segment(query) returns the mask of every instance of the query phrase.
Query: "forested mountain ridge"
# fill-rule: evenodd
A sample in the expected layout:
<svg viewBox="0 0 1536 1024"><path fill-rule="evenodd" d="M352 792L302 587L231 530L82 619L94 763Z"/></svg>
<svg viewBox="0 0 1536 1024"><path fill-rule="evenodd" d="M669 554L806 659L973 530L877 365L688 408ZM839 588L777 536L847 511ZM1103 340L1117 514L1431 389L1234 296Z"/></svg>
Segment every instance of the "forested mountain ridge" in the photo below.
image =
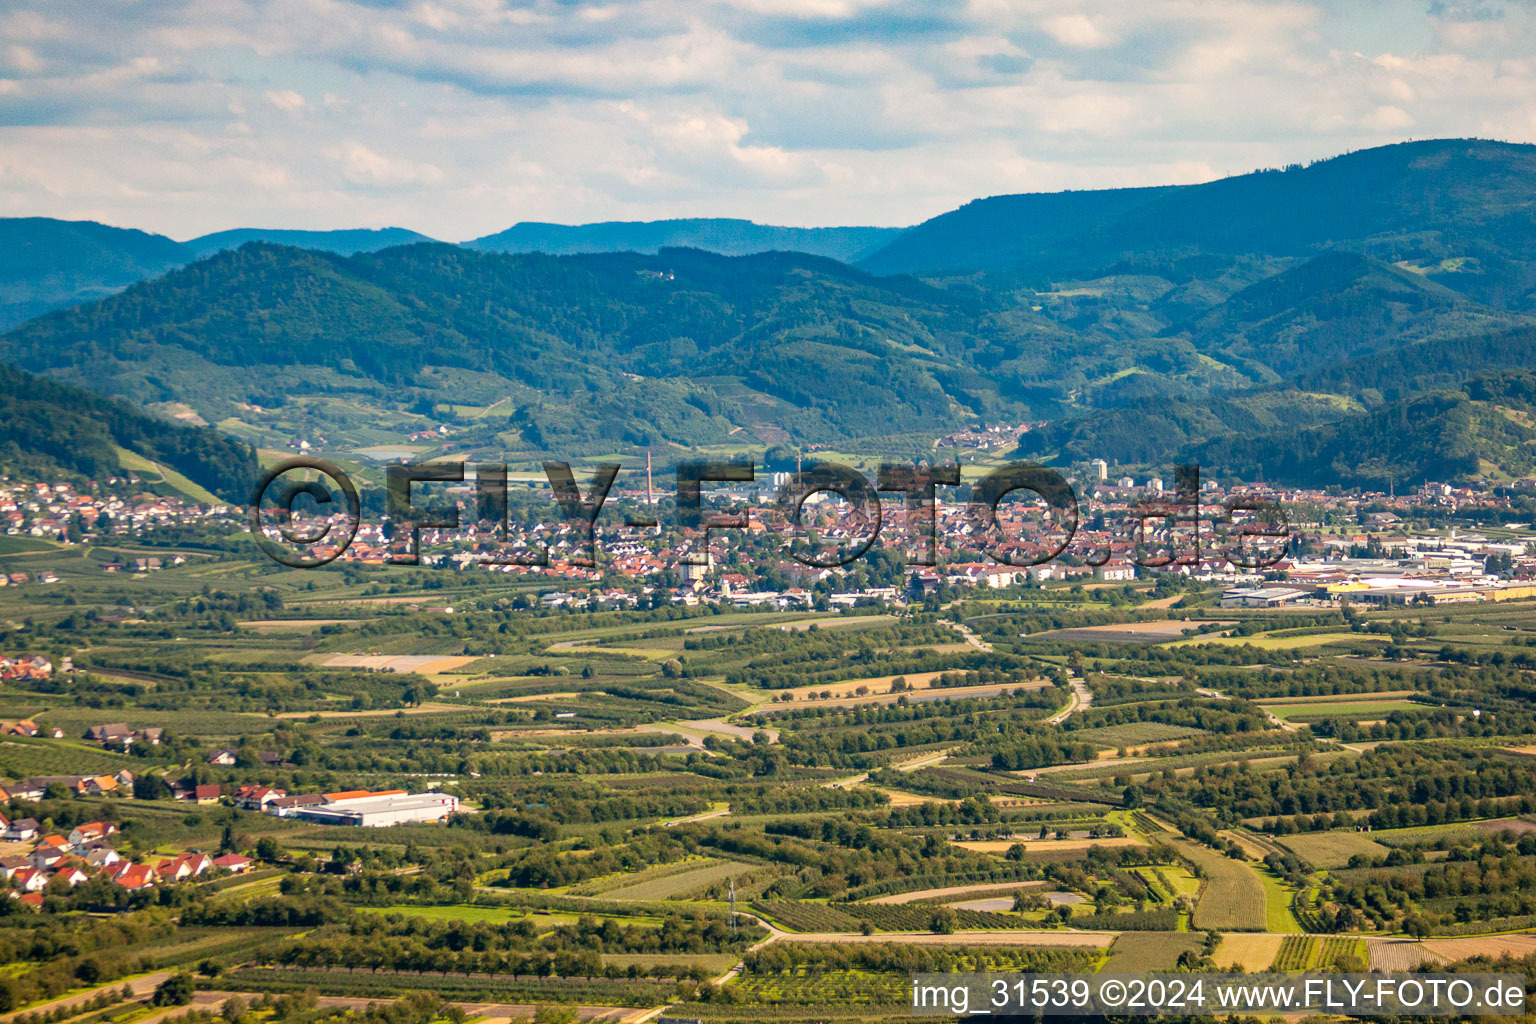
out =
<svg viewBox="0 0 1536 1024"><path fill-rule="evenodd" d="M275 240L305 248L343 253L370 250L426 238L404 229L321 231L289 231L240 228L179 242L163 235L113 227L91 221L66 221L49 218L0 218L0 331L47 312L106 297L134 283L153 278L205 256L255 240Z"/></svg>
<svg viewBox="0 0 1536 1024"><path fill-rule="evenodd" d="M446 420L459 449L577 454L597 448L791 443L835 445L876 438L921 454L934 436L965 422L1044 418L1052 422L1025 437L1022 455L1151 464L1204 445L1237 465L1303 475L1296 458L1262 461L1240 446L1241 438L1287 439L1301 451L1319 442L1306 430L1366 415L1386 400L1462 384L1486 365L1516 365L1536 327L1397 268L1350 253L1324 254L1231 295L1185 323L1107 345L1104 309L1086 322L1069 291L1040 294L1034 307L983 289L873 276L834 261L785 252L728 258L692 250L572 256L484 254L446 245L420 244L351 256L254 243L211 257L97 303L44 316L0 339L0 357L146 404L179 403L238 436L264 443L309 436L379 445ZM1421 385L1391 368L1390 356L1419 347L1444 347L1457 374L1438 373ZM1347 381L1285 371L1317 365L1375 367L1375 389L1352 389ZM1111 307L1117 317L1133 304L1134 281ZM1478 460L1420 461L1465 472ZM1497 431L1461 430L1456 436L1491 439ZM1370 435L1344 426L1342 440ZM1428 371L1446 360L1414 363Z"/></svg>
<svg viewBox="0 0 1536 1024"><path fill-rule="evenodd" d="M40 218L0 218L0 329L6 328L58 307L98 299L134 282L159 275L188 259L179 244L168 238L134 230L114 228L92 222L71 222Z"/></svg>
<svg viewBox="0 0 1536 1024"><path fill-rule="evenodd" d="M1524 322L1524 317L1481 304L1419 274L1351 252L1330 250L1304 263L1256 282L1169 333L1186 335L1202 350L1261 364L1281 377L1433 337L1461 336L1500 330Z"/></svg>
<svg viewBox="0 0 1536 1024"><path fill-rule="evenodd" d="M301 230L243 228L216 232L191 239L181 245L192 259L202 258L220 251L236 249L249 242L265 242L345 255L361 252L370 252L400 245L437 241L428 236L403 228L391 227L379 229Z"/></svg>
<svg viewBox="0 0 1536 1024"><path fill-rule="evenodd" d="M120 473L123 449L172 469L234 505L247 501L258 470L254 451L247 445L211 429L176 423L146 413L122 401L104 398L89 391L0 364L0 472L54 479L60 472L99 480Z"/></svg>
<svg viewBox="0 0 1536 1024"><path fill-rule="evenodd" d="M345 255L437 240L405 228L314 230L243 228L220 231L179 242L165 236L84 221L37 218L0 218L0 331L46 312L97 299L199 259L255 241ZM466 247L488 252L543 252L553 254L632 251L655 253L659 248L685 246L731 255L778 250L799 251L850 262L894 238L903 229L870 227L788 228L722 217L646 222L618 222L576 225L521 223L497 233L463 243Z"/></svg>
<svg viewBox="0 0 1536 1024"><path fill-rule="evenodd" d="M1303 480L1352 462L1354 479L1523 473L1521 425L1466 391L1488 372L1527 367L1536 347L1536 200L1528 188L1536 147L1448 139L1384 147L1313 164L1200 185L985 199L908 231L858 266L786 250L731 257L689 248L573 255L507 254L427 241L351 255L258 242L224 250L98 302L39 318L0 338L0 356L25 368L209 421L249 442L276 447L308 439L335 450L434 450L516 456L786 444L925 456L940 435L976 423L1048 421L1024 436L1017 455L1059 460L1101 458L1125 465L1163 463L1181 453L1221 454L1230 465ZM749 223L713 220L589 226L591 233L528 224L475 245L573 244L648 244L678 231L776 230ZM1387 446L1382 431L1406 414L1421 443ZM1292 449L1277 459L1244 446L1254 437ZM903 264L928 275L874 274ZM352 232L348 245L386 236Z"/></svg>
<svg viewBox="0 0 1536 1024"><path fill-rule="evenodd" d="M1515 308L1530 304L1536 275L1536 202L1529 184L1536 172L1536 147L1461 138L1397 144L1354 152L1308 165L1246 174L1189 186L1003 196L979 200L911 228L860 264L871 272L934 274L993 270L1067 277L1132 272L1156 273L1176 282L1206 275L1244 255L1278 259L1307 257L1328 249L1351 249L1387 262L1417 261L1430 275L1491 304Z"/></svg>
<svg viewBox="0 0 1536 1024"><path fill-rule="evenodd" d="M541 252L552 255L618 252L654 253L664 248L695 248L723 255L746 255L773 250L801 252L851 263L879 249L900 234L903 228L869 227L783 227L730 218L694 218L639 222L604 222L578 225L520 222L505 230L463 243L467 247L488 252L517 253Z"/></svg>
<svg viewBox="0 0 1536 1024"><path fill-rule="evenodd" d="M1035 335L1066 344L1066 335L1045 318L1025 314L999 322L975 295L942 291L909 278L878 279L833 261L783 252L731 258L690 250L564 257L483 254L445 245L418 245L350 257L253 243L199 262L95 304L46 316L6 335L0 349L18 364L147 402L185 401L211 422L251 414L249 406L283 406L297 394L323 392L437 414L449 405L496 405L496 415L465 427L489 428L535 448L600 440L633 444L719 442L745 427L748 441L821 440L936 429L962 419L1018 413L1027 380L1045 366L1025 366L1015 358Z"/></svg>
<svg viewBox="0 0 1536 1024"><path fill-rule="evenodd" d="M1461 390L1430 393L1392 402L1363 414L1344 418L1330 424L1269 435L1229 435L1184 450L1182 457L1245 479L1266 479L1311 486L1341 485L1401 489L1428 481L1529 477L1536 474L1536 377L1524 370L1481 375L1468 381Z"/></svg>

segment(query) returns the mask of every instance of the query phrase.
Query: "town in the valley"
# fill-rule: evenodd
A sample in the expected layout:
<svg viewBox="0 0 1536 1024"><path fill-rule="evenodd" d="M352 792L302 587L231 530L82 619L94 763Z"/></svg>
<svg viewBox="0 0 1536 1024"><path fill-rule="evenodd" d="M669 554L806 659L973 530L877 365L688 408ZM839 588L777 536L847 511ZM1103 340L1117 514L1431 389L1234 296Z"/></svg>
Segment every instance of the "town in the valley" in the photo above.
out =
<svg viewBox="0 0 1536 1024"><path fill-rule="evenodd" d="M375 506L342 556L316 569L283 566L255 543L244 508L207 502L132 477L0 482L0 861L14 922L56 945L0 978L0 1011L26 1021L149 1021L183 1007L279 1016L411 999L467 1018L781 1020L895 1017L911 971L1385 970L1523 961L1536 955L1536 722L1527 699L1536 657L1536 496L1529 481L1347 492L1208 480L1180 514L1173 477L1094 462L1065 469L1079 503L1076 532L1056 556L1021 566L996 557L1050 549L1063 526L1039 500L1001 503L986 537L964 499L909 510L897 497L868 548L869 516L834 494L808 499L795 525L771 488L711 484L704 507L735 526L685 530L640 470L620 479L588 545L529 466L499 522L472 515L473 483L426 491L421 502L458 503L463 527L421 530L414 564L394 564L399 534ZM1232 538L1177 522L1193 506L1210 523L1239 506L1283 508L1286 530L1254 565L1221 553ZM542 564L509 564L508 552L548 551Z"/></svg>

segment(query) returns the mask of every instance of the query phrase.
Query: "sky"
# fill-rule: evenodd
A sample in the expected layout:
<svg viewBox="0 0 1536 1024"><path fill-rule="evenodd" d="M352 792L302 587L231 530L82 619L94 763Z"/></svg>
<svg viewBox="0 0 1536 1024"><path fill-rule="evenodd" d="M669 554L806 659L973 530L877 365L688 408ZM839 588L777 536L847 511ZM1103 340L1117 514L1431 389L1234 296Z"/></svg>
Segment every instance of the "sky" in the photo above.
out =
<svg viewBox="0 0 1536 1024"><path fill-rule="evenodd" d="M518 221L580 222L727 215L786 225L910 225L983 195L1192 182L1413 138L1468 136L1536 142L1536 0L1082 0L716 0L527 0L7 0L0 8L0 215L92 219L184 238L237 226L320 228L404 226L450 242L492 233Z"/></svg>

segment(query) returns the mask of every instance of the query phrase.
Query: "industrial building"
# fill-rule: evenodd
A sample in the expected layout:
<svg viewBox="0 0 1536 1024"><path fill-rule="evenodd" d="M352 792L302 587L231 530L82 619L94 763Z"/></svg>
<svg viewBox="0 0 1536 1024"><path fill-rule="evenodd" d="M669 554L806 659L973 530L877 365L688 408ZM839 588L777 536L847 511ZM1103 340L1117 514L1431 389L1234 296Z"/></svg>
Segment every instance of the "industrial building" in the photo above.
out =
<svg viewBox="0 0 1536 1024"><path fill-rule="evenodd" d="M1224 592L1220 604L1222 608L1241 607L1280 607L1303 599L1309 596L1306 590L1275 587L1241 588L1230 589Z"/></svg>
<svg viewBox="0 0 1536 1024"><path fill-rule="evenodd" d="M360 827L385 827L399 824L443 822L458 810L458 797L440 792L426 792L416 794L402 793L353 796L295 809L293 815L310 822Z"/></svg>

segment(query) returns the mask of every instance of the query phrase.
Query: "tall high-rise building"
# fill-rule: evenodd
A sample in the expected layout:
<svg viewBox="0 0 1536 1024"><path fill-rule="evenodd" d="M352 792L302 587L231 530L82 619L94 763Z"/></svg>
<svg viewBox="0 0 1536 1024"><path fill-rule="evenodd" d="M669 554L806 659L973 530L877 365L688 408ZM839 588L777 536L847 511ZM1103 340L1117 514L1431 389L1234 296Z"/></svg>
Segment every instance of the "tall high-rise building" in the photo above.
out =
<svg viewBox="0 0 1536 1024"><path fill-rule="evenodd" d="M1104 482L1108 480L1108 465L1106 461L1102 459L1095 459L1090 462L1090 473L1093 480L1100 482Z"/></svg>

